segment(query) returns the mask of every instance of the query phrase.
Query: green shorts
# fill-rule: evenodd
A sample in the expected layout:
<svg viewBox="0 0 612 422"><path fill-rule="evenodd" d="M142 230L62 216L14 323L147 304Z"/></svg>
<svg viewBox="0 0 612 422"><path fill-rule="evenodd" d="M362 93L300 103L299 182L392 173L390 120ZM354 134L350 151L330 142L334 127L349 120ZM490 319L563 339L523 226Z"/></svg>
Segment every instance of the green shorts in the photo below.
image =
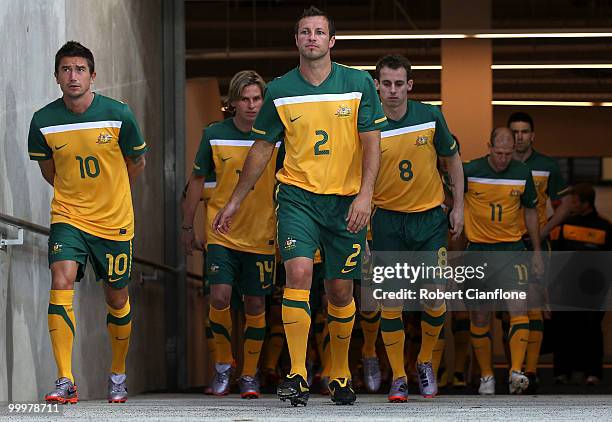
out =
<svg viewBox="0 0 612 422"><path fill-rule="evenodd" d="M48 243L48 257L49 265L55 262L66 260L78 262L78 267L76 281L80 281L83 278L88 258L92 264L97 280L102 280L112 288L120 289L125 287L129 283L131 276L133 250L132 249L132 240L124 241L109 240L92 235L66 223L56 223L51 225Z"/></svg>
<svg viewBox="0 0 612 422"><path fill-rule="evenodd" d="M530 263L524 261L528 254L518 253L513 256L509 254L504 254L504 261L494 259L486 260L487 266L485 273L487 276L482 281L475 279L466 284L472 284L468 287L479 288L485 290L493 290L497 288L514 291L525 291L529 282L530 270ZM520 240L515 242L504 242L492 244L473 243L469 243L465 252L526 252L524 241ZM482 254L477 258L473 255L466 258L465 265L478 266L484 264L480 258Z"/></svg>
<svg viewBox="0 0 612 422"><path fill-rule="evenodd" d="M377 208L372 218L372 250L377 251L409 251L418 252L412 259L429 266L446 266L447 260L448 226L447 216L440 206L421 212L407 213ZM445 279L435 279L431 282L436 284L445 283Z"/></svg>
<svg viewBox="0 0 612 422"><path fill-rule="evenodd" d="M354 196L325 195L312 193L294 186L283 184L279 184L276 192L278 228L278 243L283 261L298 257L313 258L318 247L324 257L323 268L323 278L328 279L355 279L360 278L361 266L361 252L365 248L366 228L357 233L350 233L347 229L346 217Z"/></svg>
<svg viewBox="0 0 612 422"><path fill-rule="evenodd" d="M271 293L274 281L275 267L275 254L260 254L237 251L221 245L213 244L209 244L206 257L207 267L207 278L210 285L215 284L228 284L235 287L240 295L255 296L263 296Z"/></svg>
<svg viewBox="0 0 612 422"><path fill-rule="evenodd" d="M448 223L446 215L440 206L426 211L413 213L393 211L377 208L372 216L372 232L373 250L380 251L438 251L442 248L446 249L448 241Z"/></svg>

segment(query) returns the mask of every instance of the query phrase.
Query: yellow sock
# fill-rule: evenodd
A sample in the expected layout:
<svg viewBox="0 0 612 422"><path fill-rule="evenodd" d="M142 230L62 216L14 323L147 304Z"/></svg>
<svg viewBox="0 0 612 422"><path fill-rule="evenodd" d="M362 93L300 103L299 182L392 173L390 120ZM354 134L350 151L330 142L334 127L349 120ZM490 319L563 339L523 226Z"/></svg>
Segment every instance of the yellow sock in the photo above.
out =
<svg viewBox="0 0 612 422"><path fill-rule="evenodd" d="M529 339L529 319L526 315L524 316L510 317L509 344L511 359L511 371L521 371L525 356Z"/></svg>
<svg viewBox="0 0 612 422"><path fill-rule="evenodd" d="M208 356L211 361L215 361L216 349L216 345L213 332L210 326L210 322L208 318L205 321L205 331L207 351Z"/></svg>
<svg viewBox="0 0 612 422"><path fill-rule="evenodd" d="M330 338L331 364L330 379L344 378L351 379L348 355L356 309L354 299L347 306L338 306L328 303L328 327Z"/></svg>
<svg viewBox="0 0 612 422"><path fill-rule="evenodd" d="M291 360L291 367L290 374L298 374L302 376L305 381L307 378L307 373L305 364L307 347L308 335L310 328L311 318L311 314L309 302L309 290L302 290L286 288L284 290L282 306L282 317L285 334Z"/></svg>
<svg viewBox="0 0 612 422"><path fill-rule="evenodd" d="M543 338L543 318L541 310L533 310L528 312L529 322L529 339L527 347L526 357L525 372L530 373L536 373L540 351Z"/></svg>
<svg viewBox="0 0 612 422"><path fill-rule="evenodd" d="M383 307L381 314L381 333L391 368L393 372L393 380L406 376L404 365L404 350L405 336L404 327L402 319L402 307L387 308Z"/></svg>
<svg viewBox="0 0 612 422"><path fill-rule="evenodd" d="M377 341L380 324L380 312L378 308L377 310L370 312L360 311L360 317L361 315L360 323L363 333L363 338L362 357L367 358L376 357L376 341Z"/></svg>
<svg viewBox="0 0 612 422"><path fill-rule="evenodd" d="M437 376L440 365L443 355L445 347L445 339L441 333L433 349L432 354L432 365L434 372Z"/></svg>
<svg viewBox="0 0 612 422"><path fill-rule="evenodd" d="M209 312L209 319L216 346L215 363L227 363L231 364L234 360L232 350L231 338L232 332L232 321L230 307L218 310L211 305Z"/></svg>
<svg viewBox="0 0 612 422"><path fill-rule="evenodd" d="M331 369L331 358L330 341L330 337L327 324L326 323L324 330L323 348L322 361L322 366L321 377L329 377Z"/></svg>
<svg viewBox="0 0 612 422"><path fill-rule="evenodd" d="M432 362L433 354L433 350L444 324L446 309L445 302L439 308L435 309L425 307L421 315L421 344L420 351L417 357L417 362L419 363Z"/></svg>
<svg viewBox="0 0 612 422"><path fill-rule="evenodd" d="M263 366L266 370L275 371L284 346L285 340L284 332L282 324L275 324L270 327L270 331L268 337L265 349Z"/></svg>
<svg viewBox="0 0 612 422"><path fill-rule="evenodd" d="M244 341L244 350L242 376L249 376L254 377L256 373L263 343L265 337L266 329L265 312L258 315L245 314Z"/></svg>
<svg viewBox="0 0 612 422"><path fill-rule="evenodd" d="M72 305L74 294L74 290L51 290L48 311L48 327L53 351L58 370L58 378L64 377L69 379L74 382L71 365L72 350L76 327L76 322Z"/></svg>
<svg viewBox="0 0 612 422"><path fill-rule="evenodd" d="M111 342L112 356L111 373L122 374L126 373L125 366L128 351L132 325L131 320L131 310L129 298L121 309L115 309L107 304L107 327Z"/></svg>
<svg viewBox="0 0 612 422"><path fill-rule="evenodd" d="M470 335L470 323L469 319L453 319L452 324L452 328L454 339L454 351L455 357L454 368L454 372L464 374L469 351Z"/></svg>
<svg viewBox="0 0 612 422"><path fill-rule="evenodd" d="M493 376L492 361L492 344L489 325L482 327L478 327L472 323L470 326L470 330L472 346L481 370L481 377Z"/></svg>
<svg viewBox="0 0 612 422"><path fill-rule="evenodd" d="M324 333L325 329L326 321L327 317L325 313L320 311L315 315L313 330L316 343L317 347L317 352L321 360L321 365L322 363L324 350L323 345L324 339L326 334Z"/></svg>

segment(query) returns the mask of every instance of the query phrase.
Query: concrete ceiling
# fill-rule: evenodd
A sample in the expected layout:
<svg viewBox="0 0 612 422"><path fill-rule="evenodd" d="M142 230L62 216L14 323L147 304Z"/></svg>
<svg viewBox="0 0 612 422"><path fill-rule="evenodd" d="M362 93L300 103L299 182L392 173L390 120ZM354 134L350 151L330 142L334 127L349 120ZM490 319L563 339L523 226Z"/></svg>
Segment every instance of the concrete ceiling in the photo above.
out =
<svg viewBox="0 0 612 422"><path fill-rule="evenodd" d="M379 30L397 31L406 30L440 30L440 3L434 0L225 0L187 0L185 12L186 19L187 77L217 77L224 93L231 77L237 71L248 68L255 69L268 81L297 65L297 54L293 42L293 29L296 18L306 6L313 4L327 11L334 20L338 31ZM599 101L612 101L612 69L584 70L496 70L493 74L493 99ZM612 28L612 0L495 0L492 4L491 29ZM515 39L493 40L493 63L612 63L612 38L594 38L590 39ZM440 40L399 41L339 41L332 51L332 59L350 65L370 65L386 53L400 53L406 55L414 65L440 64ZM437 100L440 96L440 71L415 71L415 98Z"/></svg>

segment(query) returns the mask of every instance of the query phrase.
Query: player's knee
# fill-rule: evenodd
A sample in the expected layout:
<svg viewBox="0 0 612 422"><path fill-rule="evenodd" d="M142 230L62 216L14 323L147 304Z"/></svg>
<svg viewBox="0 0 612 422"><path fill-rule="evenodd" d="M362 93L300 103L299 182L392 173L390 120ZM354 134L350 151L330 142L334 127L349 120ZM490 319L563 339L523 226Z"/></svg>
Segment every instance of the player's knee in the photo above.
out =
<svg viewBox="0 0 612 422"><path fill-rule="evenodd" d="M312 282L312 265L304 264L293 264L285 270L287 270L286 281L288 287L299 289L309 289Z"/></svg>
<svg viewBox="0 0 612 422"><path fill-rule="evenodd" d="M336 306L345 306L349 304L353 298L353 294L352 283L346 283L341 281L337 281L339 282L327 283L327 295L328 301L332 304Z"/></svg>
<svg viewBox="0 0 612 422"><path fill-rule="evenodd" d="M488 313L474 313L470 316L470 320L472 324L478 327L484 327L488 325L489 323L489 317Z"/></svg>
<svg viewBox="0 0 612 422"><path fill-rule="evenodd" d="M253 315L259 315L265 312L265 296L245 296L245 310L246 314Z"/></svg>
<svg viewBox="0 0 612 422"><path fill-rule="evenodd" d="M124 308L129 298L129 296L127 288L118 289L106 288L105 290L106 302L111 308L118 310Z"/></svg>

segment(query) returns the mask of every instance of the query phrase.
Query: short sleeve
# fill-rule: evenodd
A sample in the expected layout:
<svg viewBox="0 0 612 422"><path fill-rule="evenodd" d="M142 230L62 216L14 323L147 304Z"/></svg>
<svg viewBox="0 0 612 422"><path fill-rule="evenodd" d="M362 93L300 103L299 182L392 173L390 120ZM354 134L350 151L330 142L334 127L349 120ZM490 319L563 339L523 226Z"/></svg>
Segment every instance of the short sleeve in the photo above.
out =
<svg viewBox="0 0 612 422"><path fill-rule="evenodd" d="M358 132L365 132L379 130L387 126L387 119L384 113L376 88L372 79L368 73L364 72L365 75L362 90L362 96L360 102L358 114Z"/></svg>
<svg viewBox="0 0 612 422"><path fill-rule="evenodd" d="M526 208L535 208L537 205L537 195L533 178L529 170L526 178L526 182L525 189L521 197L521 204Z"/></svg>
<svg viewBox="0 0 612 422"><path fill-rule="evenodd" d="M28 150L29 156L31 160L40 161L48 160L52 158L52 152L35 120L34 116L31 121L30 126L28 137Z"/></svg>
<svg viewBox="0 0 612 422"><path fill-rule="evenodd" d="M122 152L125 156L132 157L138 156L148 151L148 149L136 120L132 112L128 106L124 104L124 108L122 112L122 122L119 137L119 144Z"/></svg>
<svg viewBox="0 0 612 422"><path fill-rule="evenodd" d="M548 182L547 193L551 200L554 201L559 199L567 193L568 189L559 167L557 163L554 160L552 165L551 165L549 178Z"/></svg>
<svg viewBox="0 0 612 422"><path fill-rule="evenodd" d="M193 166L193 173L196 175L205 177L209 175L214 169L214 164L212 156L212 150L209 137L208 139L206 130L204 130L201 140L200 144Z"/></svg>
<svg viewBox="0 0 612 422"><path fill-rule="evenodd" d="M265 93L263 103L252 129L252 138L254 139L267 141L271 143L276 143L278 139L282 138L282 134L284 131L284 126L281 120L275 105L273 96L269 87Z"/></svg>
<svg viewBox="0 0 612 422"><path fill-rule="evenodd" d="M441 111L436 106L432 106L436 124L434 139L434 144L438 155L446 157L452 156L457 152L458 148L457 144L448 128L446 121Z"/></svg>

